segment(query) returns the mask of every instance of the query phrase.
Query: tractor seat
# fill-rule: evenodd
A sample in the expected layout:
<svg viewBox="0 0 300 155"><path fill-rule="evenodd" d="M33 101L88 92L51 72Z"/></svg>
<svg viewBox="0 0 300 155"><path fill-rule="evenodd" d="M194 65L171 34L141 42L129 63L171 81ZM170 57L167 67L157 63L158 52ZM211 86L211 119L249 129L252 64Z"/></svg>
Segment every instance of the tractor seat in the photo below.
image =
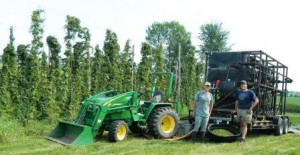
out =
<svg viewBox="0 0 300 155"><path fill-rule="evenodd" d="M156 90L158 91L155 91L153 96L151 100L153 102L162 102L163 100L163 96L164 96L162 91Z"/></svg>

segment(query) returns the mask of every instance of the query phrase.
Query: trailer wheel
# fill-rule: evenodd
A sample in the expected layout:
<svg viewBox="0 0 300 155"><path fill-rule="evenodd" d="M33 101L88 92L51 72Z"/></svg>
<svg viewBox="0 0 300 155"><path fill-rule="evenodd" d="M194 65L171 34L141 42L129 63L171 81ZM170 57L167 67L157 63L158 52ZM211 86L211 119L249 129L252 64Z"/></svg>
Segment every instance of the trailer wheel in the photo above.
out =
<svg viewBox="0 0 300 155"><path fill-rule="evenodd" d="M279 116L275 116L273 120L273 123L276 125L275 130L275 135L279 136L283 134L283 125L284 127L283 119Z"/></svg>
<svg viewBox="0 0 300 155"><path fill-rule="evenodd" d="M127 124L123 121L119 120L112 122L111 127L110 126L108 137L109 141L114 142L120 141L124 140L127 136L128 132L128 128Z"/></svg>
<svg viewBox="0 0 300 155"><path fill-rule="evenodd" d="M283 134L287 134L289 129L289 119L285 117L284 119L283 117Z"/></svg>
<svg viewBox="0 0 300 155"><path fill-rule="evenodd" d="M149 131L152 136L156 138L169 138L173 136L177 133L178 127L179 117L177 113L170 107L158 107L160 108L156 108L152 113L148 121L148 125Z"/></svg>

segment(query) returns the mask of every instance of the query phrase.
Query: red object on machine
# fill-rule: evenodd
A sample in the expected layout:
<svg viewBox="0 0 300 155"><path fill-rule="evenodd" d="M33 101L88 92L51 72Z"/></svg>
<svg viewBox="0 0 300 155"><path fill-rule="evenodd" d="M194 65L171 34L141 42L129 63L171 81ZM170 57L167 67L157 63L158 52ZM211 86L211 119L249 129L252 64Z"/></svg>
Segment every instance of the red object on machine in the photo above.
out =
<svg viewBox="0 0 300 155"><path fill-rule="evenodd" d="M216 80L216 88L218 88L220 84L221 81L220 80Z"/></svg>

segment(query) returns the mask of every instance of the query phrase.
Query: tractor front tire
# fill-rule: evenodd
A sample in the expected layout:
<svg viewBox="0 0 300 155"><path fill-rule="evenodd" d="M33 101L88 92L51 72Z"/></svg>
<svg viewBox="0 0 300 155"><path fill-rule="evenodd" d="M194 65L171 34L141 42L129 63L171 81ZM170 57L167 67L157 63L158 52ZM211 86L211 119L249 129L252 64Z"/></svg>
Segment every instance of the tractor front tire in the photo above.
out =
<svg viewBox="0 0 300 155"><path fill-rule="evenodd" d="M117 121L113 121L110 128L109 127L109 132L108 137L109 141L114 142L120 141L124 140L127 136L129 129L128 131L128 127L127 125L124 121L118 120Z"/></svg>
<svg viewBox="0 0 300 155"><path fill-rule="evenodd" d="M148 121L148 124L149 132L153 137L158 138L168 138L172 137L177 133L179 124L179 117L177 113L170 107L161 107L154 109Z"/></svg>

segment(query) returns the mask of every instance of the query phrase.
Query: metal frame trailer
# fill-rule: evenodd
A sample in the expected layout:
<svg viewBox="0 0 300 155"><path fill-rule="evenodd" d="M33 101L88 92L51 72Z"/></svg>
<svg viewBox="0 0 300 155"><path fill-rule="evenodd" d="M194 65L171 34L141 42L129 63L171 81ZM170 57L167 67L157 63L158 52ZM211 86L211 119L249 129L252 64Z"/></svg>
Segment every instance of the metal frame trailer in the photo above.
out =
<svg viewBox="0 0 300 155"><path fill-rule="evenodd" d="M240 80L246 80L248 83L248 88L254 91L259 100L259 104L253 109L253 118L250 124L250 130L255 129L273 129L277 135L286 134L290 125L289 119L285 112L286 106L287 88L287 84L293 82L288 76L288 67L262 51L242 51L240 52L211 52L206 54L205 79L213 84L212 91L215 100L214 109L211 116L210 121L214 123L224 123L237 125L237 115L232 113L235 103L235 94L240 85Z"/></svg>

